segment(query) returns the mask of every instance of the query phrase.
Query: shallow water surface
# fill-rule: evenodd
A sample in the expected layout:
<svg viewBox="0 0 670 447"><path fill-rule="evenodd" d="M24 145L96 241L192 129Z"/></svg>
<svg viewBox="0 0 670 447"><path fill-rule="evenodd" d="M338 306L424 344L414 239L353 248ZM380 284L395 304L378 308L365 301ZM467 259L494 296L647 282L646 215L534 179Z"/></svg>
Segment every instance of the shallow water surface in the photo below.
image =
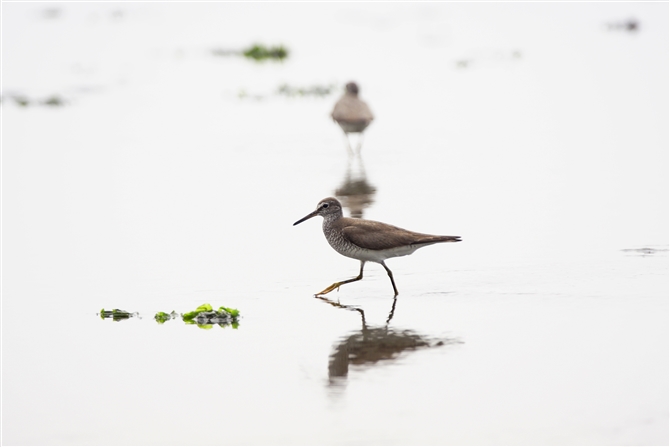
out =
<svg viewBox="0 0 670 447"><path fill-rule="evenodd" d="M668 125L667 4L388 4L265 4L262 11L244 4L61 4L48 11L43 4L3 5L3 290L2 309L3 443L20 445L185 444L668 444ZM292 226L326 196L339 196L349 215L382 221L420 232L463 236L463 243L435 245L387 262L401 294L395 298L385 270L377 264L366 265L364 278L320 298L313 293L358 273L359 262L334 253L322 235L320 217ZM353 156L329 112L339 94L313 86L341 85L355 78L376 117ZM199 327L174 319L159 325L153 318L157 311L185 313L204 303L241 310L240 327ZM256 41L290 49L284 63L254 62L212 50L242 48ZM21 104L9 98L19 94L28 99L62 95L63 105ZM98 317L99 310L117 308L138 314L121 322ZM287 96L280 88L286 87L327 93ZM635 32L617 24L633 15L640 25Z"/></svg>

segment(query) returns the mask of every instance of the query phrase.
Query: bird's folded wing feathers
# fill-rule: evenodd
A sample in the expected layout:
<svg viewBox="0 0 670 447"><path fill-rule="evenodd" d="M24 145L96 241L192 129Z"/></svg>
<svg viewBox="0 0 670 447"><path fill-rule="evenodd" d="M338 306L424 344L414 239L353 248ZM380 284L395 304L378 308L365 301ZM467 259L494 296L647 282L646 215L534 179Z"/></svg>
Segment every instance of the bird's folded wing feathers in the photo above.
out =
<svg viewBox="0 0 670 447"><path fill-rule="evenodd" d="M416 233L378 222L361 220L355 225L344 226L341 231L344 238L356 245L363 248L374 250L380 250L396 248L403 246L453 241L457 241L459 238L447 236L438 236Z"/></svg>

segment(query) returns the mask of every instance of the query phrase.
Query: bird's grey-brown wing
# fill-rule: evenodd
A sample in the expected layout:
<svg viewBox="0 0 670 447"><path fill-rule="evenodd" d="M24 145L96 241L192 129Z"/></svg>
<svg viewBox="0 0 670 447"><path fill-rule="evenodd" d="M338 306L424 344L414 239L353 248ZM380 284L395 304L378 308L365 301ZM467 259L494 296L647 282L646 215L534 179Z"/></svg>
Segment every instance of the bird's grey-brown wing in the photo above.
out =
<svg viewBox="0 0 670 447"><path fill-rule="evenodd" d="M419 245L436 243L441 242L455 242L460 241L460 237L450 236L441 236L431 235L413 232L380 222L358 219L353 223L348 219L346 219L341 229L342 236L354 244L360 247L372 250L382 250L395 248L410 245Z"/></svg>

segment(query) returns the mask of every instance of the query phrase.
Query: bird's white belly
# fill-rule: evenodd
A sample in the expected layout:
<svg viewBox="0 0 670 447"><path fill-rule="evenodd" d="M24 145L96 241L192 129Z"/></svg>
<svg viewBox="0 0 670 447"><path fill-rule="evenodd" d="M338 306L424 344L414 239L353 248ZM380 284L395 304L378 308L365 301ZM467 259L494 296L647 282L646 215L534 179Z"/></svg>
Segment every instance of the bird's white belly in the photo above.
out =
<svg viewBox="0 0 670 447"><path fill-rule="evenodd" d="M419 248L418 246L403 246L397 248L381 250L370 250L357 247L353 250L341 250L336 247L334 247L339 253L345 256L363 261L370 262L380 263L385 260L390 258L404 256L411 254Z"/></svg>

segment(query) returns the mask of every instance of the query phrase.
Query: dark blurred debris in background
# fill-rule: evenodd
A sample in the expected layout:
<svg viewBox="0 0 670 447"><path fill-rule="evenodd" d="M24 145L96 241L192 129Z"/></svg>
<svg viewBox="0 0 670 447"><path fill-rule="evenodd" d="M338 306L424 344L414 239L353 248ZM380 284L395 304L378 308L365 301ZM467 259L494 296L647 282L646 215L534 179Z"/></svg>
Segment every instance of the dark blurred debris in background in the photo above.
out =
<svg viewBox="0 0 670 447"><path fill-rule="evenodd" d="M657 254L661 252L668 252L668 247L660 247L656 248L652 247L641 247L639 248L622 249L621 251L625 252L628 254L639 256L647 256Z"/></svg>
<svg viewBox="0 0 670 447"><path fill-rule="evenodd" d="M66 105L69 102L61 96L56 94L51 95L45 98L29 98L28 96L21 94L7 94L0 97L0 102L4 103L12 100L18 107L24 107L38 105L53 107L58 107Z"/></svg>
<svg viewBox="0 0 670 447"><path fill-rule="evenodd" d="M260 101L268 99L272 96L277 95L292 98L308 98L306 97L322 98L327 97L335 93L339 90L339 83L321 84L314 84L307 86L290 85L286 82L278 86L274 92L251 92L244 88L239 89L237 93L237 98L245 100L253 100Z"/></svg>
<svg viewBox="0 0 670 447"><path fill-rule="evenodd" d="M300 97L307 96L324 97L330 95L338 89L338 84L320 85L314 85L306 87L292 86L285 83L279 86L277 90L277 94L292 97Z"/></svg>
<svg viewBox="0 0 670 447"><path fill-rule="evenodd" d="M44 10L43 10L42 14L45 19L55 19L60 17L62 12L60 9L56 8L48 8Z"/></svg>
<svg viewBox="0 0 670 447"><path fill-rule="evenodd" d="M220 48L215 48L211 50L211 52L214 56L219 56L223 57L228 56L237 56L242 54L241 50L236 50Z"/></svg>
<svg viewBox="0 0 670 447"><path fill-rule="evenodd" d="M50 106L62 106L66 104L65 100L61 97L57 95L52 95L43 101L42 104Z"/></svg>
<svg viewBox="0 0 670 447"><path fill-rule="evenodd" d="M611 22L606 25L609 31L621 31L634 33L640 31L640 24L638 20L634 18L630 18L624 21L616 22Z"/></svg>

